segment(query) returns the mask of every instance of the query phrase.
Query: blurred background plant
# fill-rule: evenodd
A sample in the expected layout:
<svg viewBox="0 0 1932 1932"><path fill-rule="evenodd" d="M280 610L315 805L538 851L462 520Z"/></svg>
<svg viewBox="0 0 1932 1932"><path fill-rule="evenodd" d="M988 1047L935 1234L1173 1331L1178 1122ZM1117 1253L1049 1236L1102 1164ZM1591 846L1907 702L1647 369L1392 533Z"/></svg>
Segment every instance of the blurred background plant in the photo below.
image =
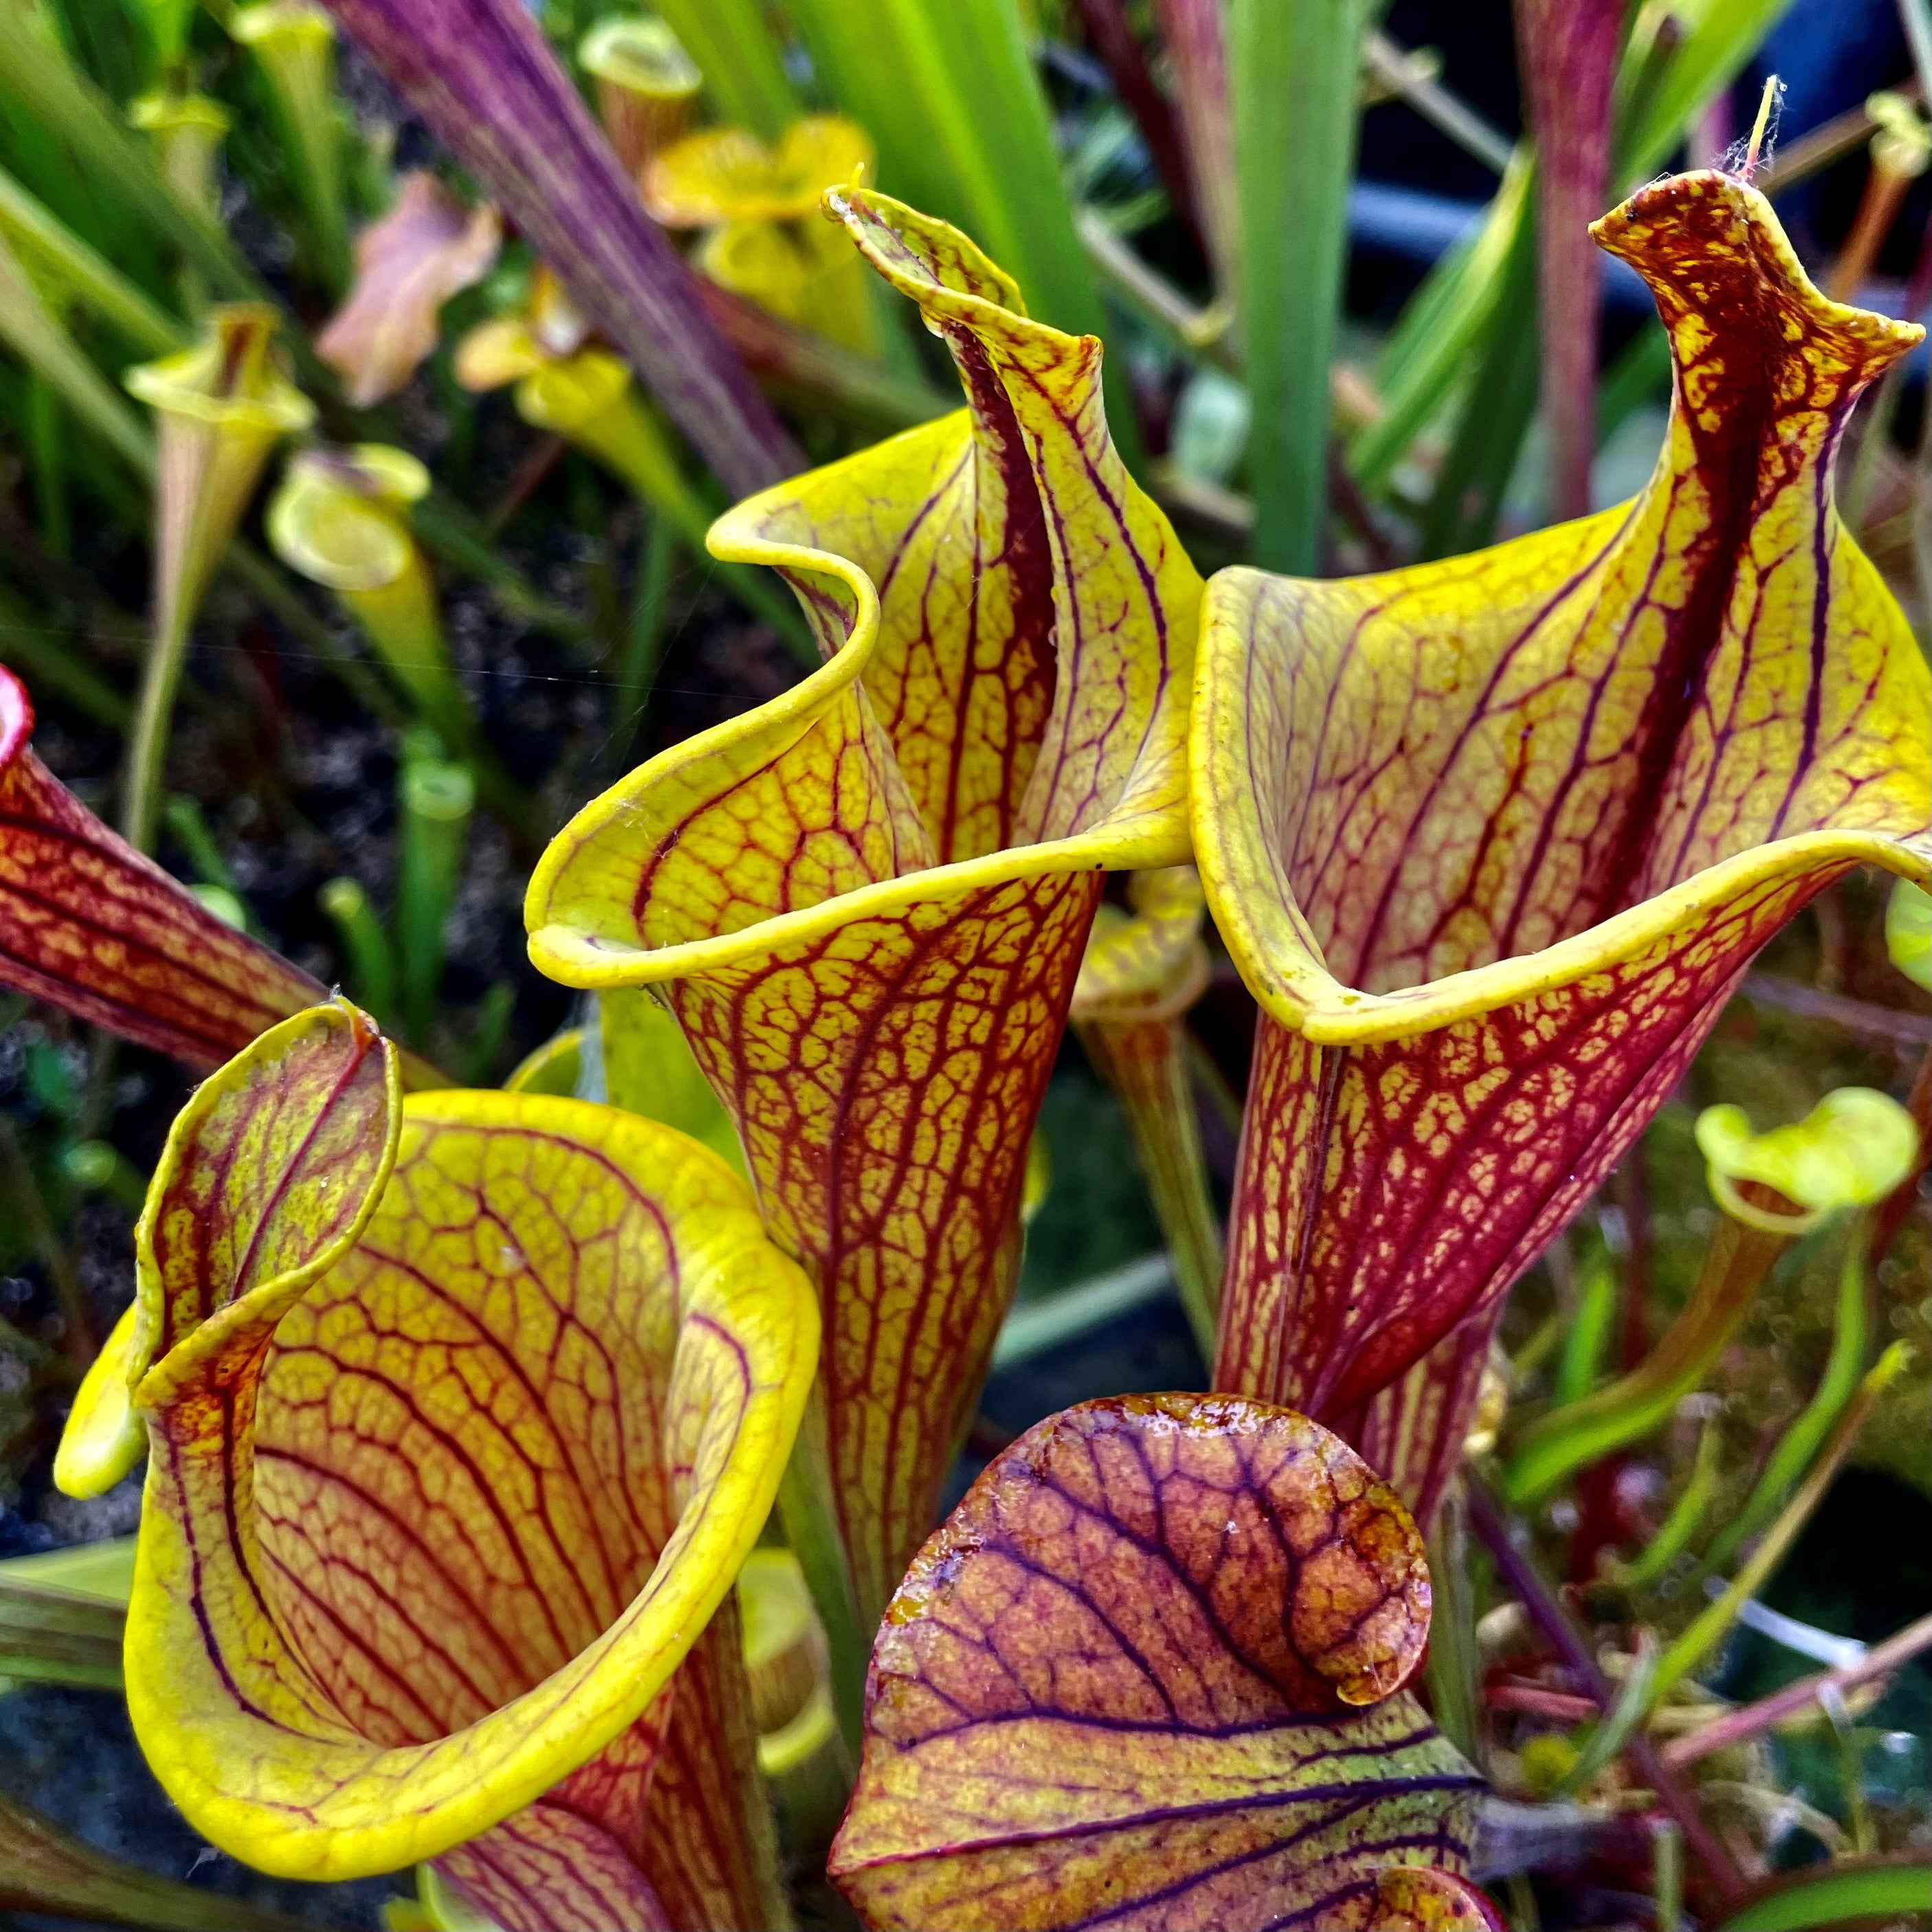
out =
<svg viewBox="0 0 1932 1932"><path fill-rule="evenodd" d="M1584 244L1582 224L1664 166L1750 160L1815 278L1837 298L1923 320L1931 298L1926 0L664 0L656 16L551 0L533 10L636 202L580 237L520 229L516 196L306 0L0 0L0 653L33 691L42 756L220 914L352 994L457 1079L547 1081L625 1098L625 1014L545 1046L583 1016L524 962L518 902L530 857L573 806L645 755L784 688L814 654L776 584L706 556L705 524L749 482L840 454L952 406L944 358L813 211L855 172L974 235L1048 322L1102 336L1114 437L1206 571L1234 561L1328 575L1454 553L1627 496L1647 475L1670 392L1664 340L1636 278ZM1932 1850L1926 1721L1929 1522L1925 905L1855 879L1828 893L1758 964L1685 1085L1612 1185L1513 1298L1473 1484L1439 1527L1436 1709L1506 1792L1561 1806L1494 1857L1518 1925L1682 1922L1676 1834L1708 1832L1732 1879ZM131 1290L128 1234L185 1076L17 998L0 1033L0 1556L33 1556L132 1527L133 1489L80 1505L52 1496L46 1471L63 1405ZM1040 1165L1054 1174L961 1478L1037 1417L1082 1396L1205 1381L1120 1102L1070 1043L1046 1102ZM95 1642L63 1671L2 1600L0 1787L70 1829L0 1910L69 1902L107 1923L191 1923L196 1904L88 1866L89 1847L176 1872L199 1856L131 1753ZM1729 1102L1768 1130L1851 1088L1907 1096L1922 1138L1878 1199L1786 1198L1816 1226L1748 1228L1708 1189L1697 1110ZM1932 609L1932 484L1922 347L1866 399L1839 463L1841 508L1925 638ZM1254 1010L1212 938L1203 992L1169 1026L1168 1066L1190 1070L1202 1156L1225 1207ZM630 224L636 287L686 307L689 342L641 353L578 279ZM312 1896L209 1856L196 1880L273 1911L368 1922L383 1890ZM794 1810L823 1833L823 1778L808 1751ZM1753 123L1771 72L1783 76L1768 127Z"/></svg>

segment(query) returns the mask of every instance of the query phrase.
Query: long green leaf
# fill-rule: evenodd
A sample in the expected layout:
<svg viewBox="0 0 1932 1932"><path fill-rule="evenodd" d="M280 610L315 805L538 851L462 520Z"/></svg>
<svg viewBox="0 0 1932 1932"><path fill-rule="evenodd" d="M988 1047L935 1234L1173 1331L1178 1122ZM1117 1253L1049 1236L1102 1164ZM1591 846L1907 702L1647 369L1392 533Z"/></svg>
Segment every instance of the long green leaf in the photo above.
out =
<svg viewBox="0 0 1932 1932"><path fill-rule="evenodd" d="M1020 280L1035 312L1059 327L1088 328L1097 322L1097 304L1078 246L1045 107L1010 0L887 0L862 10L838 0L803 0L794 11L825 82L840 107L867 127L879 148L881 188L968 230L985 250Z"/></svg>
<svg viewBox="0 0 1932 1932"><path fill-rule="evenodd" d="M1424 518L1421 551L1424 558L1442 557L1480 548L1494 540L1504 496L1538 404L1536 225L1533 208L1527 208L1514 230L1509 253L1498 272L1496 295L1480 334L1480 360L1463 400L1454 436Z"/></svg>
<svg viewBox="0 0 1932 1932"><path fill-rule="evenodd" d="M28 188L149 294L166 302L172 298L177 282L164 240L153 228L136 220L118 200L74 162L70 151L59 141L50 140L43 123L24 109L12 91L0 82L0 158ZM56 48L54 57L64 60L67 54ZM29 30L38 31L30 18Z"/></svg>
<svg viewBox="0 0 1932 1932"><path fill-rule="evenodd" d="M1836 1421L1856 1391L1862 1373L1870 1332L1864 1250L1868 1236L1866 1220L1862 1214L1850 1221L1846 1228L1847 1252L1841 1274L1832 1344L1823 1374L1811 1400L1780 1438L1742 1509L1726 1522L1699 1566L1700 1576L1720 1570L1747 1540L1772 1521L1787 1495L1810 1467Z"/></svg>
<svg viewBox="0 0 1932 1932"><path fill-rule="evenodd" d="M1015 0L884 0L864 8L844 0L795 0L791 10L824 84L840 109L866 127L878 146L883 189L961 227L1019 280L1031 313L1070 332L1102 334L1104 315L1063 178L1046 100L1034 69ZM1117 358L1106 368L1110 429L1130 464L1138 457L1135 418Z"/></svg>
<svg viewBox="0 0 1932 1932"><path fill-rule="evenodd" d="M1625 1591L1646 1588L1661 1577L1695 1537L1719 1486L1718 1451L1721 1444L1721 1433L1714 1420L1707 1420L1700 1436L1691 1476L1657 1534L1634 1562L1618 1570L1615 1579Z"/></svg>
<svg viewBox="0 0 1932 1932"><path fill-rule="evenodd" d="M1592 1391L1599 1379L1618 1302L1618 1281L1606 1253L1598 1252L1585 1274L1574 1315L1565 1335L1554 1389L1554 1402L1558 1407L1582 1400Z"/></svg>
<svg viewBox="0 0 1932 1932"><path fill-rule="evenodd" d="M1366 488L1380 488L1415 436L1435 417L1464 368L1493 369L1504 351L1494 346L1498 336L1513 341L1530 325L1526 314L1499 299L1499 279L1520 247L1530 201L1531 166L1526 161L1500 188L1478 237L1444 261L1418 291L1394 334L1378 372L1386 406L1383 416L1356 438L1348 452L1351 470ZM1676 45L1661 55L1652 40L1634 39L1624 53L1617 84L1616 176L1621 184L1630 185L1660 166L1696 115L1732 80L1791 0L1692 0L1670 10ZM1486 435L1481 412L1466 410L1460 420L1457 490L1468 490L1472 478L1507 479L1531 416L1518 407L1497 417ZM1480 522L1453 517L1454 503L1444 494L1429 515L1438 545L1460 541Z"/></svg>
<svg viewBox="0 0 1932 1932"><path fill-rule="evenodd" d="M100 1851L10 1798L0 1797L0 1840L8 1849L0 1869L0 1910L46 1914L151 1932L301 1932L304 1922L250 1904L243 1900L160 1877Z"/></svg>
<svg viewBox="0 0 1932 1932"><path fill-rule="evenodd" d="M656 10L670 26L703 74L705 91L724 119L750 128L767 142L773 140L802 110L757 0L657 0Z"/></svg>
<svg viewBox="0 0 1932 1932"><path fill-rule="evenodd" d="M68 332L45 304L10 247L0 237L0 341L3 341L64 400L76 414L140 474L151 478L154 460L146 426L131 406L82 352Z"/></svg>
<svg viewBox="0 0 1932 1932"><path fill-rule="evenodd" d="M1634 44L1627 50L1618 78L1616 153L1617 176L1628 188L1654 172L1665 163L1690 124L1716 94L1730 86L1744 64L1792 4L1792 0L1690 0L1670 10L1674 29L1681 38L1658 73L1646 45Z"/></svg>
<svg viewBox="0 0 1932 1932"><path fill-rule="evenodd" d="M1712 1238L1692 1295L1643 1360L1611 1384L1540 1416L1524 1430L1508 1462L1504 1487L1511 1502L1521 1508L1540 1499L1575 1471L1657 1429L1708 1370L1772 1268L1790 1244L1790 1238L1750 1228L1726 1216Z"/></svg>
<svg viewBox="0 0 1932 1932"><path fill-rule="evenodd" d="M1922 1861L1882 1864L1831 1866L1822 1870L1806 1870L1785 1880L1721 1922L1716 1932L1805 1932L1853 1920L1887 1919L1900 1914L1923 1915L1932 1908L1932 1865Z"/></svg>
<svg viewBox="0 0 1932 1932"><path fill-rule="evenodd" d="M125 1612L115 1606L29 1582L0 1580L0 1683L44 1682L92 1688L119 1689L122 1682L121 1656Z"/></svg>
<svg viewBox="0 0 1932 1932"><path fill-rule="evenodd" d="M1360 0L1234 0L1230 14L1230 67L1239 205L1240 297L1244 360L1253 410L1249 462L1257 512L1251 560L1264 568L1307 576L1318 571L1326 518L1330 404L1329 378L1346 256L1348 192L1354 166L1360 44L1370 9Z"/></svg>
<svg viewBox="0 0 1932 1932"><path fill-rule="evenodd" d="M0 1560L0 1592L16 1583L52 1590L124 1610L130 1594L136 1539L131 1534L87 1544L67 1546ZM145 1194L145 1179L139 1183Z"/></svg>
<svg viewBox="0 0 1932 1932"><path fill-rule="evenodd" d="M1383 404L1382 414L1358 434L1347 451L1350 468L1364 488L1379 488L1418 434L1437 416L1495 314L1502 273L1511 257L1530 202L1534 165L1522 149L1475 232L1442 257L1408 303L1378 361L1374 374Z"/></svg>
<svg viewBox="0 0 1932 1932"><path fill-rule="evenodd" d="M1612 1706L1588 1732L1570 1767L1550 1794L1554 1801L1570 1797L1583 1789L1618 1755L1646 1717L1650 1705L1650 1687L1660 1655L1652 1632L1640 1631L1637 1647Z"/></svg>
<svg viewBox="0 0 1932 1932"><path fill-rule="evenodd" d="M1722 1595L1708 1605L1670 1645L1659 1664L1652 1688L1653 1708L1680 1680L1700 1666L1730 1629L1744 1603L1763 1587L1798 1538L1848 1454L1873 1406L1910 1360L1904 1344L1894 1342L1863 1378L1804 1481Z"/></svg>
<svg viewBox="0 0 1932 1932"><path fill-rule="evenodd" d="M0 88L69 152L74 164L97 189L109 191L135 216L178 249L220 296L260 298L262 287L240 254L212 221L173 191L155 166L151 153L122 122L112 103L56 49L33 32L19 0L0 0Z"/></svg>
<svg viewBox="0 0 1932 1932"><path fill-rule="evenodd" d="M0 168L0 232L67 285L76 299L120 332L134 346L148 355L164 355L185 346L190 334L186 326L164 310L57 217L10 172Z"/></svg>

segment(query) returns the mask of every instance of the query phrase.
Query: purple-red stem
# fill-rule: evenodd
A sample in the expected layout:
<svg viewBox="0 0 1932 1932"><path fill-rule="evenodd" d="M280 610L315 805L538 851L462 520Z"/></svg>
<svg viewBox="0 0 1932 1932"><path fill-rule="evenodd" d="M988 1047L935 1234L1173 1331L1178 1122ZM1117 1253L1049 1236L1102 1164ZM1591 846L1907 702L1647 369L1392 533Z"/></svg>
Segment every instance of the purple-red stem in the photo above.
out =
<svg viewBox="0 0 1932 1932"><path fill-rule="evenodd" d="M1834 1691L1840 1694L1886 1676L1932 1646L1932 1615L1924 1616L1874 1648L1858 1663L1807 1676L1754 1703L1726 1712L1664 1746L1662 1756L1673 1768L1750 1738L1798 1715Z"/></svg>
<svg viewBox="0 0 1932 1932"><path fill-rule="evenodd" d="M1594 446L1601 258L1588 230L1606 202L1611 130L1611 92L1625 0L1516 0L1516 14L1520 64L1538 157L1539 292L1544 379L1542 403L1550 448L1550 514L1558 521L1588 514Z"/></svg>
<svg viewBox="0 0 1932 1932"><path fill-rule="evenodd" d="M1189 176L1202 235L1215 272L1217 292L1227 296L1235 286L1238 208L1232 119L1228 104L1222 0L1154 0L1161 39L1172 70L1181 129L1186 144Z"/></svg>
<svg viewBox="0 0 1932 1932"><path fill-rule="evenodd" d="M1515 1546L1501 1508L1473 1472L1465 1470L1464 1483L1470 1522L1494 1557L1506 1583L1600 1711L1608 1712L1616 1694L1585 1636L1527 1554ZM1677 1822L1688 1850L1700 1862L1726 1904L1743 1894L1745 1882L1726 1849L1703 1820L1694 1799L1662 1761L1648 1738L1640 1732L1624 1745L1624 1753L1642 1784L1652 1791Z"/></svg>
<svg viewBox="0 0 1932 1932"><path fill-rule="evenodd" d="M644 210L631 181L520 0L326 0L338 22L562 278L584 316L625 356L720 480L735 494L744 495L802 470L804 458L704 307L691 271Z"/></svg>
<svg viewBox="0 0 1932 1932"><path fill-rule="evenodd" d="M1076 0L1080 18L1094 51L1107 70L1119 97L1138 124L1169 199L1206 251L1189 160L1171 104L1156 85L1119 0Z"/></svg>

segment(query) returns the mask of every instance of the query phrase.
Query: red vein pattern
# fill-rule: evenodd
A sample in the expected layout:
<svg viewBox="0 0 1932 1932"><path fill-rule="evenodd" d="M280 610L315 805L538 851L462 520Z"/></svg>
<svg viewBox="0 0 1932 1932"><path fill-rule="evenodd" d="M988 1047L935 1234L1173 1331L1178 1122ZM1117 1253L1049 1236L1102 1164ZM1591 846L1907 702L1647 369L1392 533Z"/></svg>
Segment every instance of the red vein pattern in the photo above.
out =
<svg viewBox="0 0 1932 1932"><path fill-rule="evenodd" d="M136 1373L176 1347L213 1315L258 1289L311 1274L356 1237L394 1154L395 1052L361 1012L340 1000L284 1024L261 1040L238 1078L232 1067L202 1085L177 1120L137 1231L143 1285L136 1344Z"/></svg>
<svg viewBox="0 0 1932 1932"><path fill-rule="evenodd" d="M968 409L739 506L712 532L717 554L781 568L818 632L827 662L794 692L652 760L564 829L536 872L526 910L536 963L566 982L601 988L659 983L738 1130L768 1224L820 1289L831 1470L863 1616L874 1619L927 1530L1012 1288L1027 1144L1063 1028L1104 868L1171 863L1184 855L1183 715L1199 582L1162 514L1135 488L1108 440L1100 400L1099 344L1027 320L1012 283L960 235L879 196L828 198L874 267L914 300L955 355Z"/></svg>
<svg viewBox="0 0 1932 1932"><path fill-rule="evenodd" d="M219 1064L276 1022L327 998L327 989L272 951L217 918L176 880L111 830L47 772L28 745L34 719L30 700L17 678L0 666L0 982L202 1071Z"/></svg>
<svg viewBox="0 0 1932 1932"><path fill-rule="evenodd" d="M1165 1396L1086 1403L1037 1425L994 1462L913 1564L878 1636L868 1688L865 1760L830 1870L870 1928L1134 1928L1157 1932L1375 1924L1379 1875L1393 1864L1461 1871L1480 1782L1401 1688L1423 1656L1430 1596L1420 1536L1396 1496L1340 1441L1301 1417L1238 1398Z"/></svg>
<svg viewBox="0 0 1932 1932"><path fill-rule="evenodd" d="M698 1060L737 1124L773 1235L824 1285L828 1331L824 1360L832 1474L862 1602L873 1616L932 1522L940 1488L967 1426L1016 1282L1028 1144L1071 994L1098 888L1090 878L1049 878L1016 882L890 920L856 920L824 939L673 984L670 997Z"/></svg>
<svg viewBox="0 0 1932 1932"><path fill-rule="evenodd" d="M1467 557L1366 578L1312 584L1229 571L1210 586L1192 732L1196 844L1217 920L1264 1010L1238 1183L1217 1384L1292 1403L1394 1458L1381 1466L1425 1516L1468 1430L1480 1360L1448 1349L1406 1393L1387 1393L1454 1329L1474 1332L1642 1130L1684 1070L1753 954L1820 889L1858 862L1928 876L1932 684L1895 602L1837 522L1828 480L1840 433L1861 388L1920 338L1918 329L1828 302L1809 285L1762 197L1724 175L1705 172L1647 188L1597 225L1598 239L1646 274L1670 334L1678 374L1669 436L1652 485L1634 503Z"/></svg>
<svg viewBox="0 0 1932 1932"><path fill-rule="evenodd" d="M130 1704L137 1733L164 1785L208 1837L263 1868L315 1878L387 1870L423 1857L508 1932L778 1924L782 1918L728 1587L770 1510L814 1365L810 1287L765 1239L742 1182L682 1136L610 1110L541 1096L460 1094L392 1104L391 1170L332 1168L320 1083L300 1088L278 1074L272 1036L209 1084L254 1082L273 1135L236 1132L218 1105L176 1133L148 1220L173 1229L166 1270L143 1256L143 1294L158 1301L163 1276L246 1283L219 1318L172 1347L138 1386L153 1445L129 1634ZM284 1219L315 1230L301 1276L274 1268L292 1247ZM225 1184L246 1166L256 1195Z"/></svg>

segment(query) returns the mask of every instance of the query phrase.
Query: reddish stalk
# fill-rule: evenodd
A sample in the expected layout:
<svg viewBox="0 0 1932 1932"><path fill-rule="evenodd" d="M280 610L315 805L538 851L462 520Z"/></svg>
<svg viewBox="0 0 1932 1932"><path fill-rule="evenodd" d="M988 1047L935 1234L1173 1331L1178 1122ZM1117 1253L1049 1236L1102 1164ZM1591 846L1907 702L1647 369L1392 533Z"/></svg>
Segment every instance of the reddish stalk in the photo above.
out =
<svg viewBox="0 0 1932 1932"><path fill-rule="evenodd" d="M1850 302L1869 275L1915 176L1884 164L1875 141L1872 163L1854 222L1827 283L1826 292L1834 300Z"/></svg>
<svg viewBox="0 0 1932 1932"><path fill-rule="evenodd" d="M1154 0L1162 42L1172 64L1181 128L1186 140L1192 188L1199 224L1213 266L1217 292L1225 295L1234 288L1238 253L1236 236L1238 197L1220 0Z"/></svg>
<svg viewBox="0 0 1932 1932"><path fill-rule="evenodd" d="M1865 1037L1903 1048L1920 1045L1928 1038L1928 1017L1831 992L1769 974L1754 971L1747 974L1740 988L1742 996L1754 1005L1771 1007L1804 1018L1831 1022Z"/></svg>
<svg viewBox="0 0 1932 1932"><path fill-rule="evenodd" d="M1932 1647L1932 1613L1921 1618L1874 1647L1859 1662L1804 1678L1755 1702L1731 1711L1666 1744L1659 1755L1673 1771L1730 1746L1744 1742L1801 1713L1834 1692L1840 1694L1889 1675L1916 1656Z"/></svg>
<svg viewBox="0 0 1932 1932"><path fill-rule="evenodd" d="M1141 130L1156 170L1174 208L1205 249L1189 160L1172 106L1155 82L1119 0L1077 0L1078 10L1089 41L1114 82L1115 89Z"/></svg>
<svg viewBox="0 0 1932 1932"><path fill-rule="evenodd" d="M1560 521L1588 514L1594 446L1601 258L1588 229L1606 201L1611 134L1611 90L1625 8L1622 0L1516 0L1516 16L1520 64L1538 152L1540 321L1544 375L1542 403L1550 445L1550 514Z"/></svg>
<svg viewBox="0 0 1932 1932"><path fill-rule="evenodd" d="M500 500L489 511L484 521L484 532L494 542L560 464L568 447L561 436L546 436L534 446L514 473Z"/></svg>
<svg viewBox="0 0 1932 1932"><path fill-rule="evenodd" d="M1591 1699L1528 1684L1503 1684L1490 1686L1484 1692L1484 1702L1490 1709L1544 1718L1570 1724L1583 1722L1598 1714L1600 1706Z"/></svg>
<svg viewBox="0 0 1932 1932"><path fill-rule="evenodd" d="M1503 1580L1577 1678L1598 1710L1608 1712L1616 1695L1588 1641L1526 1553L1516 1547L1499 1504L1472 1472L1464 1477L1470 1523L1492 1553ZM1702 1817L1693 1794L1684 1788L1641 1732L1627 1742L1623 1750L1638 1777L1676 1820L1686 1847L1704 1868L1714 1887L1726 1904L1742 1894L1745 1882L1730 1853Z"/></svg>

